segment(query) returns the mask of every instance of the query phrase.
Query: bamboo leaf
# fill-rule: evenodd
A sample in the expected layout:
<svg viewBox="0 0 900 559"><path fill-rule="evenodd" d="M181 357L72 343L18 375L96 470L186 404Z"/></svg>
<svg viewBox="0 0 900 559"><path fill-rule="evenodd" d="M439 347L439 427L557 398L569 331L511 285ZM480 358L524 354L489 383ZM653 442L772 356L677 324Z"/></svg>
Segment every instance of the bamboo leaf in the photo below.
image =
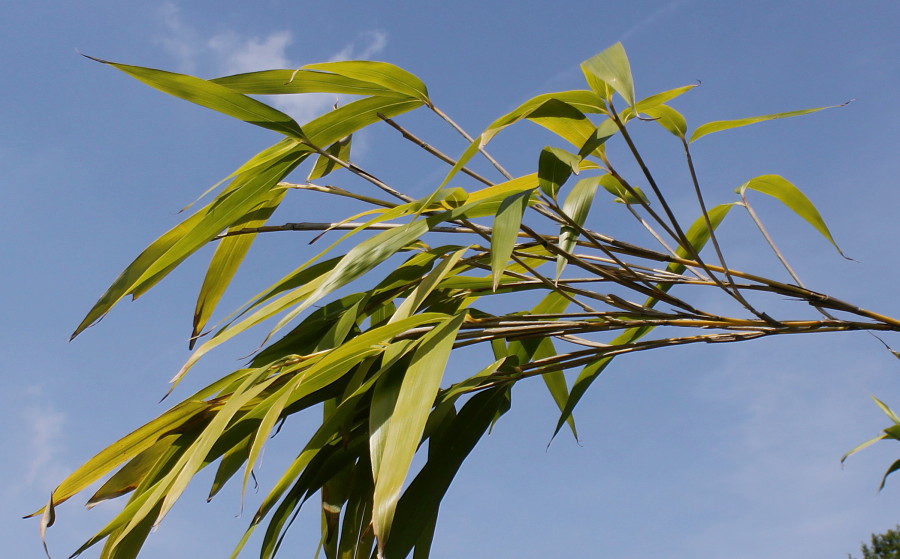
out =
<svg viewBox="0 0 900 559"><path fill-rule="evenodd" d="M580 170L579 165L581 158L564 150L547 146L543 149L539 157L538 170L539 186L545 194L555 199L560 188L573 173L577 174Z"/></svg>
<svg viewBox="0 0 900 559"><path fill-rule="evenodd" d="M388 539L402 484L406 477L414 454L420 442L428 415L432 407L457 333L466 316L464 312L439 324L421 340L417 347L400 389L386 438L381 467L375 482L373 506L373 529L382 551Z"/></svg>
<svg viewBox="0 0 900 559"><path fill-rule="evenodd" d="M210 80L214 83L227 87L240 93L251 95L265 95L319 93L344 94L367 96L383 96L406 97L408 95L399 93L390 88L368 81L355 79L337 74L318 71L305 70L275 69L226 76Z"/></svg>
<svg viewBox="0 0 900 559"><path fill-rule="evenodd" d="M119 465L131 459L154 445L161 437L203 414L209 407L209 403L198 401L185 401L111 445L96 455L63 480L53 493L53 502L58 505L111 472ZM45 512L44 507L30 516Z"/></svg>
<svg viewBox="0 0 900 559"><path fill-rule="evenodd" d="M795 185L778 175L763 175L750 180L736 190L743 197L748 189L757 191L768 195L778 200L811 225L835 247L840 254L845 256L831 234L822 217L814 205Z"/></svg>
<svg viewBox="0 0 900 559"><path fill-rule="evenodd" d="M91 497L86 504L86 508L91 508L104 501L115 498L133 491L156 464L178 437L177 435L168 435L159 439L149 448L143 451L133 458L104 483Z"/></svg>
<svg viewBox="0 0 900 559"><path fill-rule="evenodd" d="M650 96L637 102L635 108L639 113L643 113L652 108L665 103L691 90L700 84L692 84L685 86L679 87L656 94ZM633 110L628 108L622 113L629 117L633 116Z"/></svg>
<svg viewBox="0 0 900 559"><path fill-rule="evenodd" d="M878 491L881 491L884 487L886 483L887 478L893 473L900 469L900 458L891 465L885 473L883 477L879 486Z"/></svg>
<svg viewBox="0 0 900 559"><path fill-rule="evenodd" d="M152 87L171 95L222 113L240 120L266 128L297 139L303 138L304 134L299 125L288 115L263 103L217 83L187 75L147 68L116 63L92 57L87 57L113 67Z"/></svg>
<svg viewBox="0 0 900 559"><path fill-rule="evenodd" d="M717 121L709 122L698 127L691 136L689 142L693 142L709 134L721 131L776 119L786 118L814 113L825 109L836 108L847 105L849 102L838 105L827 106L760 116L740 119Z"/></svg>
<svg viewBox="0 0 900 559"><path fill-rule="evenodd" d="M610 174L606 174L599 177L599 184L607 191L615 196L614 202L628 204L649 204L649 201L640 188L633 187L634 194L630 191L614 176Z"/></svg>
<svg viewBox="0 0 900 559"><path fill-rule="evenodd" d="M580 226L584 225L601 177L590 177L577 181L565 201L562 209L564 213ZM578 236L577 228L567 225L563 225L560 232L559 245L562 250L568 253L574 249ZM557 258L556 278L559 279L567 263L566 257L560 254Z"/></svg>
<svg viewBox="0 0 900 559"><path fill-rule="evenodd" d="M900 419L893 410L877 398L873 396L872 398L878 406L895 424L900 425Z"/></svg>
<svg viewBox="0 0 900 559"><path fill-rule="evenodd" d="M652 118L665 129L684 141L687 129L687 124L683 116L676 110L664 104L660 104L655 106L644 109L643 112Z"/></svg>
<svg viewBox="0 0 900 559"><path fill-rule="evenodd" d="M372 61L339 61L306 65L300 70L324 72L335 74L349 78L381 86L389 90L418 100L424 103L430 103L426 85L414 75L398 67L388 63Z"/></svg>
<svg viewBox="0 0 900 559"><path fill-rule="evenodd" d="M499 207L494 221L493 232L491 238L491 267L495 292L517 241L523 216L533 191L528 190L513 195L503 200Z"/></svg>
<svg viewBox="0 0 900 559"><path fill-rule="evenodd" d="M553 436L555 437L571 415L574 409L587 390L611 362L614 356L600 358L584 367L573 384L567 401L558 421ZM698 253L703 248L710 238L710 232L705 219L702 215L692 225L686 233L686 237ZM653 330L654 326L643 326L626 330L609 342L610 346L623 345L637 341ZM714 230L719 226L734 204L722 204L711 208L707 213L710 224ZM667 271L680 274L686 267L682 264L674 262L667 267ZM679 257L684 259L688 258L687 250L683 247L679 247L675 252ZM658 298L650 297L643 305L651 308L658 302ZM668 292L672 285L661 284L656 287Z"/></svg>
<svg viewBox="0 0 900 559"><path fill-rule="evenodd" d="M255 207L272 196L272 190L277 187L277 183L305 157L305 153L296 149L283 155L263 168L247 172L235 177L231 188L193 215L167 232L148 247L124 270L92 308L73 333L72 339L101 318L124 297L130 294L137 298L157 283L181 262L224 230L240 220Z"/></svg>
<svg viewBox="0 0 900 559"><path fill-rule="evenodd" d="M426 464L413 480L398 502L392 530L384 554L387 559L406 557L427 525L432 515L437 512L441 501L457 472L466 458L491 425L495 417L504 410L508 387L498 387L476 394L462 408L453 420L445 435L432 443L436 445Z"/></svg>
<svg viewBox="0 0 900 559"><path fill-rule="evenodd" d="M307 178L308 181L312 181L328 175L337 167L337 163L333 160L322 155L317 158L313 168ZM349 161L352 136L348 136L328 147L325 151L343 161Z"/></svg>
<svg viewBox="0 0 900 559"><path fill-rule="evenodd" d="M206 273L196 304L189 348L193 349L197 338L205 327L214 310L255 239L256 233L229 236L220 240ZM271 191L271 198L263 202L244 219L228 228L229 232L255 228L262 226L267 222L284 197L286 189L276 188Z"/></svg>
<svg viewBox="0 0 900 559"><path fill-rule="evenodd" d="M635 104L635 93L633 79L629 63L624 48L621 43L617 43L582 63L581 67L585 72L599 79L621 95L631 107ZM605 97L604 92L596 92Z"/></svg>

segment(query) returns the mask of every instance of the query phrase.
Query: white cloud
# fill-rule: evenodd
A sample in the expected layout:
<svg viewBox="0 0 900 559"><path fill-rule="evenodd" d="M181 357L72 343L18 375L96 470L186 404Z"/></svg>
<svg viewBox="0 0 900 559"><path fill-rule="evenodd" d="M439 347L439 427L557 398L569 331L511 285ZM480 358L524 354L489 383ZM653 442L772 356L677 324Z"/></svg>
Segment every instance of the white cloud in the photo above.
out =
<svg viewBox="0 0 900 559"><path fill-rule="evenodd" d="M26 456L23 462L25 466L23 478L23 486L28 487L37 484L48 487L52 487L65 476L65 468L56 461L61 449L60 439L65 421L65 415L57 410L52 405L44 404L42 405L29 405L22 410L21 417L24 423L27 440L25 447Z"/></svg>
<svg viewBox="0 0 900 559"><path fill-rule="evenodd" d="M294 42L292 34L286 30L276 30L263 37L245 35L237 31L230 30L206 37L184 21L177 4L168 1L163 5L160 15L165 33L155 39L175 60L179 70L185 72L221 75L243 73L267 69L297 68L314 60L301 61L289 58L288 49ZM341 102L340 96L324 94L306 94L270 97L269 102L303 123L323 113L336 102ZM387 45L387 34L377 30L362 32L339 50L323 59L331 62L354 59L369 59L381 53Z"/></svg>

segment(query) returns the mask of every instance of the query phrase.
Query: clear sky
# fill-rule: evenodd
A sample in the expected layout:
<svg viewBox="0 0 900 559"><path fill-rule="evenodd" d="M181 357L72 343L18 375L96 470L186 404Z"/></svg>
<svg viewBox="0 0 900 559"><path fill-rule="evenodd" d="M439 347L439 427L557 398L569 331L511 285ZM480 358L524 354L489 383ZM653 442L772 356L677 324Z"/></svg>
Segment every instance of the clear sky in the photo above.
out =
<svg viewBox="0 0 900 559"><path fill-rule="evenodd" d="M206 256L199 255L137 303L125 303L69 345L68 336L102 291L137 253L180 218L175 212L275 138L271 134L164 95L77 54L208 76L346 58L371 58L392 62L422 77L437 103L473 133L530 96L547 91L582 88L578 63L620 40L629 52L639 97L701 80L702 85L674 103L690 124L854 101L844 108L715 135L697 144L695 155L706 192L713 202L732 201L734 188L756 174L783 174L811 196L852 262L841 259L821 237L776 204L759 203L778 239L809 287L900 317L898 239L900 152L900 4L896 0L731 2L727 1L412 2L196 1L7 1L0 6L0 44L3 56L0 151L2 205L0 361L3 367L0 538L6 558L42 557L37 522L18 519L42 505L58 481L105 445L163 411L166 382L188 356L186 338ZM900 522L900 478L876 493L881 473L897 456L900 445L879 444L840 466L840 455L888 425L869 397L870 393L900 408L900 370L897 360L867 334L811 336L669 350L620 359L594 386L577 411L581 445L562 435L546 449L557 415L539 382L517 389L513 410L471 456L444 501L433 557L825 558L857 553L861 541ZM240 517L236 486L206 505L207 472L150 539L143 558L225 557L250 519ZM247 269L225 303L239 304L291 266L281 254L299 244L287 233L277 239L256 241L255 275ZM65 557L107 520L116 503L84 514L75 499L61 507L49 540L55 557ZM742 216L721 229L740 267L782 274ZM230 368L260 339L249 337L211 356L179 394ZM359 162L379 169L403 164L374 136L360 139ZM301 555L315 551L316 517L304 516L290 539ZM278 102L301 120L329 107L332 98ZM269 484L290 449L276 439L258 476ZM503 153L518 171L529 173L538 153L506 145ZM437 175L430 168L421 176L406 170L411 191L425 193ZM315 220L321 212L314 207L285 221ZM664 166L679 146L659 143Z"/></svg>

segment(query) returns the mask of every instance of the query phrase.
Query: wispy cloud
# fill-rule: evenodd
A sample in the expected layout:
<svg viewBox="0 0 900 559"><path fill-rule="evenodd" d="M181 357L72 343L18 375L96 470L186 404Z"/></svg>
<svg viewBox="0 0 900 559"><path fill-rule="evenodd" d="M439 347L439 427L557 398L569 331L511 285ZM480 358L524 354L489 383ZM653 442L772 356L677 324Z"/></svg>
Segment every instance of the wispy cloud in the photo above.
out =
<svg viewBox="0 0 900 559"><path fill-rule="evenodd" d="M26 440L23 460L24 470L22 477L22 487L31 487L37 484L48 487L54 486L66 473L65 468L58 460L62 449L60 440L66 419L65 415L50 404L31 404L22 409L20 415L24 428L24 433Z"/></svg>
<svg viewBox="0 0 900 559"><path fill-rule="evenodd" d="M633 25L623 32L618 40L623 42L653 26L659 20L664 17L672 14L687 3L690 0L672 0Z"/></svg>
<svg viewBox="0 0 900 559"><path fill-rule="evenodd" d="M164 30L156 40L159 45L175 59L176 65L180 71L192 73L224 75L279 68L296 68L313 61L292 59L287 52L295 40L289 30L278 30L261 37L246 35L234 30L223 31L211 36L205 36L184 20L177 4L167 1L159 14ZM331 105L340 100L338 96L321 94L299 95L270 97L270 102L302 123L322 113ZM376 29L361 33L324 59L330 61L372 58L382 52L387 44L387 34Z"/></svg>

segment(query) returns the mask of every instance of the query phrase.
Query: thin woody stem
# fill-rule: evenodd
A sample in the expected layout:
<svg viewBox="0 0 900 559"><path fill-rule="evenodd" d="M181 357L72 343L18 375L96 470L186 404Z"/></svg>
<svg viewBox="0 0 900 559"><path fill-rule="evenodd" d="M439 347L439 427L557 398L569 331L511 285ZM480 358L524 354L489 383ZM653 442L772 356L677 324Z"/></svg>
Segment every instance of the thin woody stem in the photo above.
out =
<svg viewBox="0 0 900 559"><path fill-rule="evenodd" d="M382 120L400 132L403 137L415 144L444 162L453 166L458 162L425 142L391 119L380 113L376 113ZM493 186L494 183L466 167L460 169L464 173L488 186Z"/></svg>
<svg viewBox="0 0 900 559"><path fill-rule="evenodd" d="M457 131L461 135L471 143L475 139L470 135L447 115L434 105L430 105L430 108L441 118ZM479 146L478 150L507 180L511 180L514 177L482 147Z"/></svg>

